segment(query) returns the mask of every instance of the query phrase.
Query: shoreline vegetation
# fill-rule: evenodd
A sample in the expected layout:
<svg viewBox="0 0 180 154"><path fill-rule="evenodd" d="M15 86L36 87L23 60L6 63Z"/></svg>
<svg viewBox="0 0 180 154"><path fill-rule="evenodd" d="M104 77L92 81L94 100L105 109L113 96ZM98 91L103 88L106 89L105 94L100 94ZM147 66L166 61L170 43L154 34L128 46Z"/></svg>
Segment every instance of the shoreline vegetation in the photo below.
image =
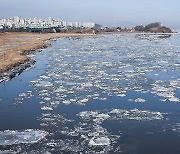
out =
<svg viewBox="0 0 180 154"><path fill-rule="evenodd" d="M41 34L35 33L13 32L6 32L8 33L4 33L0 34L0 74L1 74L7 71L24 63L30 60L29 59L26 55L28 53L32 51L36 51L36 50L48 47L50 45L49 40L62 37L77 37L90 36L94 36L94 34L80 34L60 33L45 33Z"/></svg>

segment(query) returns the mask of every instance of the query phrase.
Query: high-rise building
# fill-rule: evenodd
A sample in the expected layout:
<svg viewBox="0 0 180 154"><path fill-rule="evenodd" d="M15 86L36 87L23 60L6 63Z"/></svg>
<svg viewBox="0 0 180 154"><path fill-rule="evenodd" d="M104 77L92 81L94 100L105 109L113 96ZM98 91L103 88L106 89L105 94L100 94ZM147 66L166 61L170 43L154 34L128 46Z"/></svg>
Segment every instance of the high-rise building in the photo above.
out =
<svg viewBox="0 0 180 154"><path fill-rule="evenodd" d="M53 19L52 17L48 17L48 18L49 19L45 20L34 18L27 18L23 19L18 17L19 16L14 16L13 18L5 19L0 19L0 26L6 26L16 28L24 27L35 28L43 28L60 27L68 27L83 28L81 27L90 28L95 27L95 23L89 22L68 22L57 19Z"/></svg>
<svg viewBox="0 0 180 154"><path fill-rule="evenodd" d="M18 16L14 16L14 23L19 23L20 22L20 18Z"/></svg>
<svg viewBox="0 0 180 154"><path fill-rule="evenodd" d="M49 25L53 25L53 21L52 17L48 17L48 23Z"/></svg>

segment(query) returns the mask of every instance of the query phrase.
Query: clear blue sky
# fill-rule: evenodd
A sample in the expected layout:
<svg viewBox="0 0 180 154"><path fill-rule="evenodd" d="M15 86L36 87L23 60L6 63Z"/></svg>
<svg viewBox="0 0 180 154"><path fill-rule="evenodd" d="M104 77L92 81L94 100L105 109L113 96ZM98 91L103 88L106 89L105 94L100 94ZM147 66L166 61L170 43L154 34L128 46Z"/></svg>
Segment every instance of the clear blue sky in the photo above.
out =
<svg viewBox="0 0 180 154"><path fill-rule="evenodd" d="M16 15L23 17L35 17L44 19L50 16L56 18L62 19L68 21L92 21L100 24L107 25L114 25L114 23L121 26L125 23L132 24L144 24L156 21L160 21L160 22L173 28L180 28L180 0L0 0L0 18L4 18L12 17Z"/></svg>

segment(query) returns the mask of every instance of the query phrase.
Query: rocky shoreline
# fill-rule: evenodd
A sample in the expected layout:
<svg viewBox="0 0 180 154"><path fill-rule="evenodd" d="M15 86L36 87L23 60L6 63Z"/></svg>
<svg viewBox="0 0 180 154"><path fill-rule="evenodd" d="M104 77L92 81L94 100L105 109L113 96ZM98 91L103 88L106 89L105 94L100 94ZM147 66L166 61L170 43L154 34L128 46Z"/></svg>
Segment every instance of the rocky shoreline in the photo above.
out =
<svg viewBox="0 0 180 154"><path fill-rule="evenodd" d="M0 74L0 83L4 81L8 81L15 77L19 75L24 71L30 68L34 65L36 61L31 59L29 59L29 60L21 64L16 66L11 69L10 69L7 71Z"/></svg>

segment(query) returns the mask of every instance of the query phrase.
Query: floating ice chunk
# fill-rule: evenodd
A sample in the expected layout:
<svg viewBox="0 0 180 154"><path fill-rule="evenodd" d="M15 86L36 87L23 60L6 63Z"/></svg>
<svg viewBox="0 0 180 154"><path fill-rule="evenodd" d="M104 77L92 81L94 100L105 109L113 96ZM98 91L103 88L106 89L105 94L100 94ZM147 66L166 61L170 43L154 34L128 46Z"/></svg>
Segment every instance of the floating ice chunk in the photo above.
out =
<svg viewBox="0 0 180 154"><path fill-rule="evenodd" d="M165 102L168 100L166 99L160 99L160 101Z"/></svg>
<svg viewBox="0 0 180 154"><path fill-rule="evenodd" d="M132 120L147 121L158 120L162 120L164 117L162 113L158 112L157 112L142 110L135 109L131 110L115 109L113 109L113 110L109 112L109 116L110 115L112 119L128 119ZM113 115L110 114L115 114Z"/></svg>
<svg viewBox="0 0 180 154"><path fill-rule="evenodd" d="M61 87L57 89L53 92L59 93L62 92L66 92L67 90L63 87Z"/></svg>
<svg viewBox="0 0 180 154"><path fill-rule="evenodd" d="M41 76L40 77L40 78L45 79L49 79L50 77L43 75Z"/></svg>
<svg viewBox="0 0 180 154"><path fill-rule="evenodd" d="M177 98L173 95L175 95L175 88L178 88L175 86L177 82L173 81L173 83L171 80L170 85L171 86L173 87L164 87L159 85L155 85L152 89L155 91L151 93L157 93L155 94L161 97L163 97L168 100L172 102L180 102L179 98Z"/></svg>
<svg viewBox="0 0 180 154"><path fill-rule="evenodd" d="M80 112L78 115L84 119L87 119L93 116L95 116L99 113L98 112L88 111L82 111L84 112Z"/></svg>
<svg viewBox="0 0 180 154"><path fill-rule="evenodd" d="M84 112L80 112L78 115L83 119L88 121L92 121L91 120L96 123L101 123L105 120L109 119L111 117L106 113L101 113L90 111L82 111Z"/></svg>
<svg viewBox="0 0 180 154"><path fill-rule="evenodd" d="M100 95L97 93L92 96L98 97Z"/></svg>
<svg viewBox="0 0 180 154"><path fill-rule="evenodd" d="M94 122L99 123L103 122L105 120L109 119L111 117L107 114L103 113L96 115L93 120Z"/></svg>
<svg viewBox="0 0 180 154"><path fill-rule="evenodd" d="M146 102L146 100L141 98L136 98L138 99L133 100L138 103L142 103Z"/></svg>
<svg viewBox="0 0 180 154"><path fill-rule="evenodd" d="M87 98L83 99L78 102L83 103L89 102L87 101L90 99Z"/></svg>
<svg viewBox="0 0 180 154"><path fill-rule="evenodd" d="M14 154L15 152L11 150L7 150L3 151L0 151L0 154Z"/></svg>
<svg viewBox="0 0 180 154"><path fill-rule="evenodd" d="M121 112L121 110L119 109L112 109L114 110L110 111L110 113L114 113L117 114Z"/></svg>
<svg viewBox="0 0 180 154"><path fill-rule="evenodd" d="M93 97L94 100L98 100L100 98L98 97Z"/></svg>
<svg viewBox="0 0 180 154"><path fill-rule="evenodd" d="M39 102L41 104L45 104L45 102L41 102L43 101Z"/></svg>
<svg viewBox="0 0 180 154"><path fill-rule="evenodd" d="M47 81L41 81L37 84L36 85L36 86L41 87L52 87L53 85L51 82Z"/></svg>
<svg viewBox="0 0 180 154"><path fill-rule="evenodd" d="M174 88L180 89L180 81L176 80L171 80L170 82L170 86Z"/></svg>
<svg viewBox="0 0 180 154"><path fill-rule="evenodd" d="M180 99L175 97L172 97L168 99L169 101L174 102L180 102Z"/></svg>
<svg viewBox="0 0 180 154"><path fill-rule="evenodd" d="M107 146L111 144L110 139L107 137L96 137L92 138L89 142L89 145L92 146Z"/></svg>
<svg viewBox="0 0 180 154"><path fill-rule="evenodd" d="M46 98L43 98L43 100L48 101L52 99L48 97L44 97Z"/></svg>
<svg viewBox="0 0 180 154"><path fill-rule="evenodd" d="M92 87L94 85L92 83L88 82L86 83L84 83L80 86L85 87Z"/></svg>
<svg viewBox="0 0 180 154"><path fill-rule="evenodd" d="M99 100L103 100L101 101L107 100L107 98L99 98Z"/></svg>
<svg viewBox="0 0 180 154"><path fill-rule="evenodd" d="M28 129L30 130L20 131L9 131L11 130L1 131L0 134L0 145L6 146L7 145L22 144L24 143L29 144L36 143L43 139L44 138L48 135L48 132L47 132L40 130L36 130Z"/></svg>
<svg viewBox="0 0 180 154"><path fill-rule="evenodd" d="M51 147L54 147L58 144L56 143L47 143L47 145Z"/></svg>
<svg viewBox="0 0 180 154"><path fill-rule="evenodd" d="M67 100L64 100L63 103L64 104L68 105L71 104L71 101Z"/></svg>
<svg viewBox="0 0 180 154"><path fill-rule="evenodd" d="M53 109L53 108L45 106L41 107L41 110L50 111L54 110Z"/></svg>
<svg viewBox="0 0 180 154"><path fill-rule="evenodd" d="M118 97L125 97L127 95L123 94L117 94Z"/></svg>
<svg viewBox="0 0 180 154"><path fill-rule="evenodd" d="M19 93L19 97L26 97L26 94L24 93L20 94Z"/></svg>
<svg viewBox="0 0 180 154"><path fill-rule="evenodd" d="M100 114L99 115L98 113L97 118L100 118L107 119L111 117L107 114L103 113Z"/></svg>
<svg viewBox="0 0 180 154"><path fill-rule="evenodd" d="M52 154L48 151L43 154Z"/></svg>

